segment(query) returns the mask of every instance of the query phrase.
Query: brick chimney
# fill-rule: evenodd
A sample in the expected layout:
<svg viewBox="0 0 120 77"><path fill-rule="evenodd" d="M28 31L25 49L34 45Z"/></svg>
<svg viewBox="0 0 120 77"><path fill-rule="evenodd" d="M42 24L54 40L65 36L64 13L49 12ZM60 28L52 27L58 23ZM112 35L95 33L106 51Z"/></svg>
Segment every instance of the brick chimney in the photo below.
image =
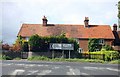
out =
<svg viewBox="0 0 120 77"><path fill-rule="evenodd" d="M117 31L117 24L114 24L113 27L113 31Z"/></svg>
<svg viewBox="0 0 120 77"><path fill-rule="evenodd" d="M43 26L47 26L47 21L48 21L46 17L45 16L42 18L43 22Z"/></svg>
<svg viewBox="0 0 120 77"><path fill-rule="evenodd" d="M85 27L89 27L89 18L87 17L85 17L84 24Z"/></svg>

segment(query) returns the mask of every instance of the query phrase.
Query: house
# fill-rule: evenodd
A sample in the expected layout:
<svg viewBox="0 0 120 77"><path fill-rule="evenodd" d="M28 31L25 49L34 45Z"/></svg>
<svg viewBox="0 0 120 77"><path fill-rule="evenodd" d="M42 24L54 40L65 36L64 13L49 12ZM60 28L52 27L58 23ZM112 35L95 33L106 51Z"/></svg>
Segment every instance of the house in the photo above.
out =
<svg viewBox="0 0 120 77"><path fill-rule="evenodd" d="M115 48L113 49L119 51L120 53L120 31L117 30L117 25L115 23L113 26L113 33L115 38L113 44L113 46L111 47Z"/></svg>
<svg viewBox="0 0 120 77"><path fill-rule="evenodd" d="M114 36L114 30L112 31L111 27L108 25L90 25L89 23L89 19L90 18L86 17L85 16L84 25L68 24L48 24L48 21L46 17L44 16L42 20L43 21L42 24L22 24L22 26L18 34L18 36L21 35L22 37L23 38L27 40L29 39L29 37L35 34L38 34L40 36L45 36L58 35L62 33L63 32L67 33L66 34L66 37L71 38L76 38L74 39L78 40L79 44L79 47L84 51L88 51L88 42L89 38L96 38L101 40L99 41L101 46L105 44L112 46L114 41L117 41L115 40L116 36ZM113 26L113 28L117 28L115 27Z"/></svg>

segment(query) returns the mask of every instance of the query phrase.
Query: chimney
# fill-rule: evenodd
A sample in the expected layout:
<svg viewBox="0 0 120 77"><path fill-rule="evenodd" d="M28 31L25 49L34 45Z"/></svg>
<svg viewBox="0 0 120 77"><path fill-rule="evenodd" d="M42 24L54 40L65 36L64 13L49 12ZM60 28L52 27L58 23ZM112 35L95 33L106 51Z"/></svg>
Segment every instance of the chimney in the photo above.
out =
<svg viewBox="0 0 120 77"><path fill-rule="evenodd" d="M46 17L45 16L42 18L43 22L43 26L47 26L47 21L48 21Z"/></svg>
<svg viewBox="0 0 120 77"><path fill-rule="evenodd" d="M87 17L85 17L84 23L85 27L89 27L89 18Z"/></svg>
<svg viewBox="0 0 120 77"><path fill-rule="evenodd" d="M117 24L114 24L113 27L113 31L117 31Z"/></svg>

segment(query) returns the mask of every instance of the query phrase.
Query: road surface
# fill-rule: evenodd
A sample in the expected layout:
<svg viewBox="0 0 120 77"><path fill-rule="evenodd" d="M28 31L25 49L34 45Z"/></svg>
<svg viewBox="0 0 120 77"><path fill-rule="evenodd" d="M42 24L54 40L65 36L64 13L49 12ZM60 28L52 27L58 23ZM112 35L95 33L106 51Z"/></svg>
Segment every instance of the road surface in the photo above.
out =
<svg viewBox="0 0 120 77"><path fill-rule="evenodd" d="M83 75L87 76L94 75L113 75L118 76L120 72L120 70L118 68L118 64L107 64L93 63L89 63L73 62L55 62L39 61L25 61L19 60L21 61L2 61L2 64L1 62L0 66L2 66L2 75Z"/></svg>

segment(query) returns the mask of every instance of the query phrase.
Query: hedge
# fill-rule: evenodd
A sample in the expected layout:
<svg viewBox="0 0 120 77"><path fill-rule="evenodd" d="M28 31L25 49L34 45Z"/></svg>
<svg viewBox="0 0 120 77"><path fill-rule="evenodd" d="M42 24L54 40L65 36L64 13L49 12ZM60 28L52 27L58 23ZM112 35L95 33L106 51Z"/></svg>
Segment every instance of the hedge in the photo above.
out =
<svg viewBox="0 0 120 77"><path fill-rule="evenodd" d="M84 54L88 54L89 55L91 59L101 59L107 61L116 60L120 58L120 56L119 52L115 51L99 51L95 52L89 52Z"/></svg>

